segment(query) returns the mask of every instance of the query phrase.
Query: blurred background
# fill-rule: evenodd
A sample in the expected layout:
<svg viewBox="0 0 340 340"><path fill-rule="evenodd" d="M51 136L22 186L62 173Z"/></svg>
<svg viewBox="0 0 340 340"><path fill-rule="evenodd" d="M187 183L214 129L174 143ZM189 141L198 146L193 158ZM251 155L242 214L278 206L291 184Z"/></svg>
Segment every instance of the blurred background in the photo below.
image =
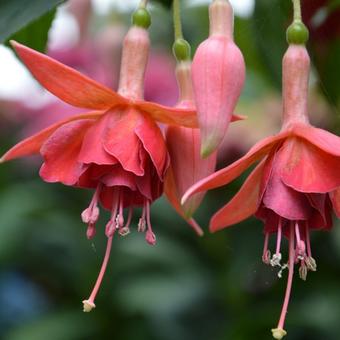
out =
<svg viewBox="0 0 340 340"><path fill-rule="evenodd" d="M98 234L91 242L86 239L86 226L80 221L80 213L88 204L92 192L42 182L38 175L40 159L32 158L0 165L0 338L6 340L68 340L91 339L164 340L234 340L271 339L270 328L276 327L284 295L287 273L279 280L276 270L262 264L263 235L261 223L253 218L241 224L212 235L207 230L209 217L237 191L246 176L226 187L209 193L197 214L197 219L207 234L199 239L163 198L152 205L152 219L158 242L155 247L148 246L140 234L133 232L127 237L114 240L109 267L96 302L97 308L91 313L83 313L81 301L88 297L98 273L105 247L105 236L100 231L108 217L104 213L98 224ZM235 39L245 57L247 68L247 81L235 113L247 115L247 120L232 125L219 154L219 167L225 166L243 154L257 141L279 130L281 107L281 58L286 48L285 31L292 18L291 2L286 0L235 0ZM18 40L38 49L45 48L37 37L43 32L48 39L47 54L116 89L122 40L130 21L130 15L137 2L132 0L70 0L13 36ZM338 340L340 331L340 229L337 220L331 233L317 232L312 234L313 253L318 265L318 272L309 274L306 283L295 277L287 321L288 340ZM324 0L305 1L303 5L303 17L310 30L309 50L313 65L310 87L310 111L312 123L340 134L340 6L338 1ZM19 141L55 121L79 111L63 103L39 87L9 48L0 44L0 154ZM153 22L151 28L152 49L146 77L146 99L169 105L176 103L177 93L171 47L173 38L170 0L151 1L150 9ZM182 1L183 33L194 49L208 34L207 1Z"/></svg>

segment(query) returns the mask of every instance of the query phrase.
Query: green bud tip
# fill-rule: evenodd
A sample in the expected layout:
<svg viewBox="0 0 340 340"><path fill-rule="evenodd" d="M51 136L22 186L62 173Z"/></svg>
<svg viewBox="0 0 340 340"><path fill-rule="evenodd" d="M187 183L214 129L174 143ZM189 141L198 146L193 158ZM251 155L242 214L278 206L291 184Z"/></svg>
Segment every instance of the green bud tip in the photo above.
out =
<svg viewBox="0 0 340 340"><path fill-rule="evenodd" d="M184 39L183 38L179 38L177 39L176 39L173 45L173 53L177 60L177 61L181 61L190 60L191 56L191 47L189 43Z"/></svg>
<svg viewBox="0 0 340 340"><path fill-rule="evenodd" d="M308 40L309 36L309 32L308 29L302 21L295 20L288 28L286 32L287 43L291 44L304 45Z"/></svg>
<svg viewBox="0 0 340 340"><path fill-rule="evenodd" d="M151 17L148 11L144 8L139 8L133 13L132 17L132 21L133 25L147 29L148 29L151 24Z"/></svg>

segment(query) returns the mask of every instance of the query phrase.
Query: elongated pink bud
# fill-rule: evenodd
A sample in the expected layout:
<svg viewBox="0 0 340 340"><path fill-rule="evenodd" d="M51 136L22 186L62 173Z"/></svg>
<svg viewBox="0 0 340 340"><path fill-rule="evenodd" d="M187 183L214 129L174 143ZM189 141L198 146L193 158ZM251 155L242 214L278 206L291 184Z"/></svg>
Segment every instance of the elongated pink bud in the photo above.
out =
<svg viewBox="0 0 340 340"><path fill-rule="evenodd" d="M129 30L124 40L119 84L118 93L131 99L139 100L143 99L144 89L144 76L147 63L150 43L148 31L142 27L132 26Z"/></svg>
<svg viewBox="0 0 340 340"><path fill-rule="evenodd" d="M171 161L171 168L167 177L165 188L165 192L169 200L174 207L200 235L202 233L195 222L191 217L200 204L205 194L204 192L194 195L181 207L180 200L187 189L199 180L209 175L214 171L216 163L216 151L206 159L201 159L200 154L200 143L201 141L199 129L195 129L173 126L168 126L166 133L166 139ZM181 61L177 67L176 72L180 93L179 103L175 107L186 108L194 108L194 103L191 76L191 62L187 61Z"/></svg>
<svg viewBox="0 0 340 340"><path fill-rule="evenodd" d="M229 125L235 107L243 86L245 78L245 63L241 52L233 40L233 9L227 0L216 0L209 6L210 26L210 34L208 38L200 44L194 56L192 68L192 75L194 90L202 141L201 144L201 153L202 157L206 157L216 150L223 138Z"/></svg>
<svg viewBox="0 0 340 340"><path fill-rule="evenodd" d="M288 48L284 56L282 64L282 74L283 78L282 82L283 98L283 129L287 128L292 124L299 122L306 123L308 122L308 109L307 105L308 95L308 88L310 65L310 59L307 51L304 45L291 44Z"/></svg>

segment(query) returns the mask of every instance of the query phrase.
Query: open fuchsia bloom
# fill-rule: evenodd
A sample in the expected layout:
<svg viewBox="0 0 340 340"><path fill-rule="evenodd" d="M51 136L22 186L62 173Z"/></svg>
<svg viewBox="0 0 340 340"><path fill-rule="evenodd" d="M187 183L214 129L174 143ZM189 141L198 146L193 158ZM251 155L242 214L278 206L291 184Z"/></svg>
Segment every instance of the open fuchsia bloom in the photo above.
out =
<svg viewBox="0 0 340 340"><path fill-rule="evenodd" d="M208 38L199 45L194 57L192 67L192 76L198 117L202 140L201 145L201 156L206 157L216 150L219 145L222 141L231 120L232 115L243 86L245 79L245 63L241 52L233 40L233 10L228 0L214 0L209 8L210 26L210 34Z"/></svg>
<svg viewBox="0 0 340 340"><path fill-rule="evenodd" d="M144 232L147 243L154 245L156 241L150 222L150 204L162 194L164 177L169 165L169 157L163 136L156 122L193 127L197 127L196 113L193 108L169 108L143 100L143 83L150 42L145 26L134 25L128 32L124 41L118 94L85 76L80 73L48 57L18 43L12 42L19 56L42 86L65 102L74 106L94 110L87 113L72 116L53 125L14 146L0 160L2 162L27 155L40 154L44 161L39 174L45 182L60 182L66 185L94 189L94 195L88 208L83 211L81 220L88 225L87 236L91 239L95 234L95 225L99 215L99 203L105 208L111 211L111 217L106 226L105 233L108 238L106 254L100 273L90 298L84 301L84 311L89 311L95 307L94 300L106 269L114 234L125 235L129 233L133 207L142 206L142 213L138 225L138 231ZM127 212L125 218L124 208Z"/></svg>
<svg viewBox="0 0 340 340"><path fill-rule="evenodd" d="M279 277L285 267L289 267L288 283L284 302L278 327L272 330L274 339L282 339L286 333L283 328L291 290L294 268L294 264L299 264L299 276L305 281L308 271L316 271L316 263L312 256L310 241L310 231L314 229L330 230L332 226L332 210L340 218L340 138L326 131L314 127L309 124L307 108L308 84L310 65L308 53L303 44L292 43L283 57L283 125L280 133L257 143L247 154L234 163L202 180L190 188L183 197L183 202L196 193L228 184L256 162L260 161L233 199L213 216L210 223L210 230L214 232L242 221L253 214L264 222L265 244L263 254L263 262L280 268ZM280 249L283 235L289 239L289 257L288 264L281 264L282 257ZM277 240L275 252L272 256L268 248L268 241L271 234L276 234Z"/></svg>
<svg viewBox="0 0 340 340"><path fill-rule="evenodd" d="M181 197L189 187L201 179L209 175L215 170L216 162L216 151L206 159L201 159L200 154L200 133L199 129L194 129L177 126L169 126L166 131L166 141L171 160L171 164L166 176L165 187L164 189L168 199L179 214L188 221L188 222L196 231L199 235L203 235L203 232L194 219L191 217L198 208L204 197L204 193L200 193L193 196L187 201L185 205L181 206L180 201ZM191 77L191 61L180 61L176 69L176 73L179 87L179 100L176 106L178 108L195 109Z"/></svg>

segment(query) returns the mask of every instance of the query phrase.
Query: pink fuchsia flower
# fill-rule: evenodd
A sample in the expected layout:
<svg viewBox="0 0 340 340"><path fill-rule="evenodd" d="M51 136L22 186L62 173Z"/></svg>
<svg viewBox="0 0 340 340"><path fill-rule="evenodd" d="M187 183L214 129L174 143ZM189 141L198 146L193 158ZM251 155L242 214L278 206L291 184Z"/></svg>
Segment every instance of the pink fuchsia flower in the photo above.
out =
<svg viewBox="0 0 340 340"><path fill-rule="evenodd" d="M203 231L192 217L202 201L204 197L204 193L200 193L193 196L187 201L185 205L181 206L180 201L181 197L189 187L201 179L209 175L215 170L216 162L216 152L205 159L201 159L200 154L200 133L199 129L195 129L176 126L169 126L166 130L166 141L171 161L171 165L167 173L164 190L167 197L172 205L176 210L194 229L199 236L203 235ZM176 73L180 94L177 108L195 109L192 85L191 76L191 61L180 61L176 69Z"/></svg>
<svg viewBox="0 0 340 340"><path fill-rule="evenodd" d="M201 134L201 156L206 157L216 150L223 138L231 121L231 117L244 84L245 76L245 66L243 57L241 52L233 40L233 10L228 0L214 0L209 8L210 22L210 37L200 44L194 56L192 67L192 76L199 123Z"/></svg>
<svg viewBox="0 0 340 340"><path fill-rule="evenodd" d="M326 131L311 126L308 121L307 102L310 60L304 45L291 44L283 59L283 124L281 132L258 143L242 158L225 168L200 181L189 189L182 198L184 202L194 194L228 184L256 162L260 161L233 199L217 212L210 220L210 230L214 232L242 221L253 214L264 222L265 244L263 254L263 262L280 267L280 272L288 266L289 272L286 294L278 327L272 330L274 338L281 339L286 333L283 328L291 290L295 263L300 265L299 272L301 278L305 280L308 270L316 271L316 263L312 256L309 233L314 229L329 230L332 226L332 210L340 217L340 138ZM281 241L284 234L289 240L289 264L281 264ZM268 241L271 234L277 234L277 244L273 257L268 249Z"/></svg>
<svg viewBox="0 0 340 340"><path fill-rule="evenodd" d="M144 208L138 226L138 231L146 231L146 241L154 245L156 241L150 222L150 204L162 194L164 177L169 163L169 158L164 139L156 122L183 125L189 127L197 127L196 114L194 110L181 108L169 108L143 100L143 86L144 74L150 44L147 29L134 25L129 31L124 41L119 87L117 93L84 76L78 72L48 57L15 42L12 43L18 54L34 76L46 89L67 103L77 107L89 109L94 111L73 116L55 124L16 145L1 158L1 162L28 155L39 154L43 157L44 162L40 170L40 176L47 182L60 182L66 185L96 189L89 207L82 214L82 219L88 226L87 235L90 239L95 233L95 224L99 215L99 202L105 208L111 211L111 217L106 226L105 232L108 238L106 254L96 285L89 299L84 301L84 311L89 311L95 307L94 300L103 277L111 249L113 235L117 232L125 236L129 231L133 207L140 206ZM125 208L128 210L126 221L123 214Z"/></svg>

